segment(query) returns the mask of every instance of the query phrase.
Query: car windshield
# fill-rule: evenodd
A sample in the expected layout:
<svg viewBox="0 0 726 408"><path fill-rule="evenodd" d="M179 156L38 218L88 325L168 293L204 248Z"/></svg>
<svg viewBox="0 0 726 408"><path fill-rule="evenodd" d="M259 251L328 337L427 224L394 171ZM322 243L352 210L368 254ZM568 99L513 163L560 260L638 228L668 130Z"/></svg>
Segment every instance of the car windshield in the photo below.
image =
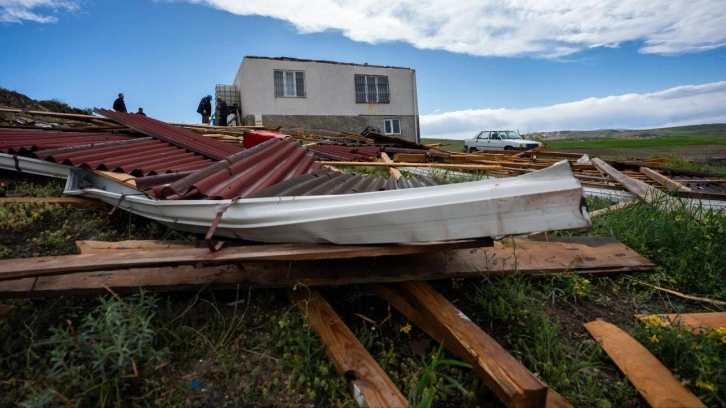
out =
<svg viewBox="0 0 726 408"><path fill-rule="evenodd" d="M499 136L503 139L523 139L519 133L514 131L499 131Z"/></svg>

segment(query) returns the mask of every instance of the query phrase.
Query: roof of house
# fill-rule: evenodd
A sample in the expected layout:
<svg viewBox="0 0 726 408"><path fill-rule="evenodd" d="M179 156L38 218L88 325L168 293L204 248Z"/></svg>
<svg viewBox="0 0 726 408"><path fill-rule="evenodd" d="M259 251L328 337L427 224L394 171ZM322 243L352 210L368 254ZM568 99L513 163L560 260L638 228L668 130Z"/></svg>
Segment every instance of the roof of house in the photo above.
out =
<svg viewBox="0 0 726 408"><path fill-rule="evenodd" d="M296 62L317 63L326 64L345 65L352 66L371 67L375 68L398 69L409 70L414 71L414 69L405 67L390 66L376 65L364 63L363 64L357 63L340 62L323 60L302 59L287 57L275 57L253 56L245 56L244 59L259 59L270 60L287 61Z"/></svg>

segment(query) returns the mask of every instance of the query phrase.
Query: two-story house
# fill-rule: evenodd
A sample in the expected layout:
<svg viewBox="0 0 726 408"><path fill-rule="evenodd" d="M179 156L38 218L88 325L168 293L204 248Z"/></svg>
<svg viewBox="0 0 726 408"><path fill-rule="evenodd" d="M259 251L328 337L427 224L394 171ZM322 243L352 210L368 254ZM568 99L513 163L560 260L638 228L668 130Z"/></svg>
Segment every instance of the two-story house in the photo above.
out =
<svg viewBox="0 0 726 408"><path fill-rule="evenodd" d="M384 134L418 142L420 138L415 70L407 68L297 59L248 56L244 58L231 88L237 91L244 125L261 125L272 128L280 126L284 129L359 133L369 126L379 129ZM237 101L226 101L230 106Z"/></svg>

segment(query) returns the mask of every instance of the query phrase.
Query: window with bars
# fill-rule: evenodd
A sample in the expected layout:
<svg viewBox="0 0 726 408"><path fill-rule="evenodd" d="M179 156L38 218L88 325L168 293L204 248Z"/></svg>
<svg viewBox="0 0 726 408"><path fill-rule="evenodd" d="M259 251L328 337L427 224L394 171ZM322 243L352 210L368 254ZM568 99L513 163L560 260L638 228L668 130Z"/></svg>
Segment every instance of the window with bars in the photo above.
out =
<svg viewBox="0 0 726 408"><path fill-rule="evenodd" d="M384 122L384 134L401 134L400 121L400 119L385 119Z"/></svg>
<svg viewBox="0 0 726 408"><path fill-rule="evenodd" d="M305 97L305 92L304 71L274 70L274 79L275 97Z"/></svg>
<svg viewBox="0 0 726 408"><path fill-rule="evenodd" d="M355 81L356 103L390 103L390 96L388 78L387 76L377 75L355 75Z"/></svg>

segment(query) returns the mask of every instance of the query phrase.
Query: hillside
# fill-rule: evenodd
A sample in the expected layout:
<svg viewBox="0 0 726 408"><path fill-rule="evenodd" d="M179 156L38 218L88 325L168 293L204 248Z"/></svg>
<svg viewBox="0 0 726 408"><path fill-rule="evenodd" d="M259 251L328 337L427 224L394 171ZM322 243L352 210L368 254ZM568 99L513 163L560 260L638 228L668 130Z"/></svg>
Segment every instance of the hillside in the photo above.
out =
<svg viewBox="0 0 726 408"><path fill-rule="evenodd" d="M66 113L77 114L91 114L90 109L81 109L72 107L65 103L57 100L34 100L23 94L13 91L5 89L0 87L0 110L4 108L17 109L36 111L42 111ZM0 126L11 126L17 124L16 120L17 114L13 113L5 112L0 111Z"/></svg>

